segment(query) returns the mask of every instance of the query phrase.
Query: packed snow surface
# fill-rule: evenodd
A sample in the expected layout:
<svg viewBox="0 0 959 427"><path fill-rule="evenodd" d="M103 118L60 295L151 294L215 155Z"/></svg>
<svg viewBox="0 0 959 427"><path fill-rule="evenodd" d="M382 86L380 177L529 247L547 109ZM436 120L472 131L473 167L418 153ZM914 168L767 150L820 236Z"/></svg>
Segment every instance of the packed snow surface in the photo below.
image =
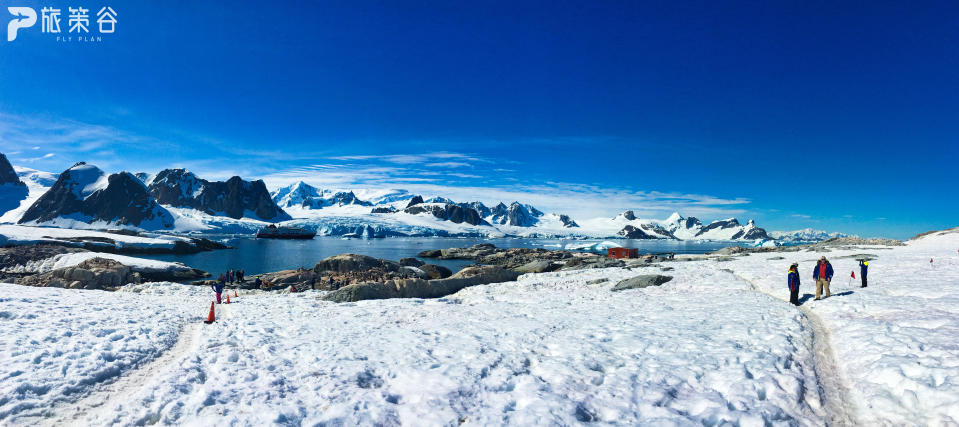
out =
<svg viewBox="0 0 959 427"><path fill-rule="evenodd" d="M959 349L954 342L959 333L959 234L927 237L897 248L873 247L827 252L836 270L830 299L805 302L799 309L786 302L785 268L793 261L800 262L803 295L811 292L812 261L821 253L795 252L754 254L729 261L706 260L663 263L630 270L618 268L526 275L514 282L472 287L445 298L378 300L336 304L320 300L324 292L280 293L243 293L230 304L217 306L217 323L202 325L211 297L210 289L162 283L127 286L117 293L0 286L0 424L28 425L68 420L79 425L186 424L405 425L576 424L589 421L633 425L822 425L840 420L859 425L955 425L959 420ZM620 279L659 272L675 278L660 287L611 292ZM847 281L859 255L872 258L868 289Z"/></svg>

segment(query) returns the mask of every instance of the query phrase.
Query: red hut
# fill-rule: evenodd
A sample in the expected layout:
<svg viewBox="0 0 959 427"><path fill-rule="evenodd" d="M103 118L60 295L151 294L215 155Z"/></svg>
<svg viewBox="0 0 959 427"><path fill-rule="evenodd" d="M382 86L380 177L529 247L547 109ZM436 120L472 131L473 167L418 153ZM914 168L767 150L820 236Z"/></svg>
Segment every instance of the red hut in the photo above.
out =
<svg viewBox="0 0 959 427"><path fill-rule="evenodd" d="M608 258L638 258L638 249L634 248L628 248L617 247L613 248L608 248Z"/></svg>

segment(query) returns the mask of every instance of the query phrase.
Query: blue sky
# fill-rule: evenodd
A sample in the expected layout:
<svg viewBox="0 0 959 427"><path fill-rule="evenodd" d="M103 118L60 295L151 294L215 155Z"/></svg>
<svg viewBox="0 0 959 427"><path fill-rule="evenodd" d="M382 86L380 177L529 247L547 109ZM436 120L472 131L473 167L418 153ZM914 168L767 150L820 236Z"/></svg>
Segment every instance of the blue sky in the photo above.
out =
<svg viewBox="0 0 959 427"><path fill-rule="evenodd" d="M663 218L674 210L708 220L727 217L752 218L768 229L813 228L898 237L959 224L955 166L959 153L959 29L955 2L775 2L302 2L288 3L142 2L78 1L4 1L4 6L62 7L78 6L95 10L110 5L117 13L117 30L98 43L60 42L37 26L21 30L15 42L0 41L0 149L18 165L57 172L82 159L110 170L156 171L171 166L187 167L208 178L240 174L278 185L300 179L325 187L390 187L483 200L516 198L577 217L612 215L627 208L649 217Z"/></svg>

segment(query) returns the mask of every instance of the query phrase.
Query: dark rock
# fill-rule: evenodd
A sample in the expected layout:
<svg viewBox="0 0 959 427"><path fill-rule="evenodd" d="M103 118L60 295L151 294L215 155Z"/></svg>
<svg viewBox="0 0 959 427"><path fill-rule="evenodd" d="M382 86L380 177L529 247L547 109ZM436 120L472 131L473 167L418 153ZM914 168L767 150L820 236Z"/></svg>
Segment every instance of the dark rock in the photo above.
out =
<svg viewBox="0 0 959 427"><path fill-rule="evenodd" d="M608 282L610 280L607 278L599 278L601 279L596 279L587 281L586 284L588 285L592 285L604 283Z"/></svg>
<svg viewBox="0 0 959 427"><path fill-rule="evenodd" d="M392 272L398 271L401 267L398 263L391 261L379 259L363 255L353 254L341 254L329 257L319 262L314 266L313 271L318 274L325 272L343 273L365 271L376 269Z"/></svg>
<svg viewBox="0 0 959 427"><path fill-rule="evenodd" d="M422 251L417 254L417 257L424 258L438 258L442 255L442 251L437 249L432 249L434 250L426 250Z"/></svg>
<svg viewBox="0 0 959 427"><path fill-rule="evenodd" d="M627 220L636 220L637 218L632 210L627 210L621 215Z"/></svg>
<svg viewBox="0 0 959 427"><path fill-rule="evenodd" d="M405 258L401 258L398 263L402 266L406 266L419 267L425 264L424 262L412 257L409 257Z"/></svg>
<svg viewBox="0 0 959 427"><path fill-rule="evenodd" d="M383 214L396 213L397 211L395 208L391 207L376 207L371 210L371 213L376 214Z"/></svg>
<svg viewBox="0 0 959 427"><path fill-rule="evenodd" d="M659 286L672 280L672 276L656 275L640 275L618 282L612 289L612 291L619 291L629 289L643 288L651 286Z"/></svg>
<svg viewBox="0 0 959 427"><path fill-rule="evenodd" d="M412 198L408 203L406 207L407 208L409 208L415 205L424 203L422 196L418 195Z"/></svg>
<svg viewBox="0 0 959 427"><path fill-rule="evenodd" d="M380 283L363 283L351 285L330 293L323 299L336 302L348 302L372 299L399 298L436 298L452 294L466 287L494 283L513 281L518 277L519 273L494 266L476 266L465 268L455 275L445 279L427 280L414 278L410 279L395 279Z"/></svg>
<svg viewBox="0 0 959 427"><path fill-rule="evenodd" d="M431 264L424 264L418 267L428 275L430 279L442 279L450 277L453 274L451 270L445 267L439 265Z"/></svg>
<svg viewBox="0 0 959 427"><path fill-rule="evenodd" d="M431 213L436 219L445 220L455 223L467 223L473 225L488 225L475 210L457 205L453 204L440 205L434 204L420 204L408 207L404 211L410 214Z"/></svg>

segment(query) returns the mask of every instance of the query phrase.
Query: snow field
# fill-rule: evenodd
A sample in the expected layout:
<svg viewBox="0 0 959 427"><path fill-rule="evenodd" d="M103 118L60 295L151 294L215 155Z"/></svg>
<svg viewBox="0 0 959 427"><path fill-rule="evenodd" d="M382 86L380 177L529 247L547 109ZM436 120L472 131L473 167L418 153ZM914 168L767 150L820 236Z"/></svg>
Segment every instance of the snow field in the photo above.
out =
<svg viewBox="0 0 959 427"><path fill-rule="evenodd" d="M73 401L90 392L100 385L127 373L174 345L180 330L189 319L177 303L162 299L147 300L128 293L26 287L0 283L0 406L0 424L31 424L22 420L52 415L55 406Z"/></svg>
<svg viewBox="0 0 959 427"><path fill-rule="evenodd" d="M593 420L621 424L761 424L818 423L822 418L812 363L811 344L802 315L786 304L755 293L727 273L702 269L683 272L662 288L610 292L616 281L640 272L617 269L523 276L518 282L472 287L452 296L434 300L388 300L335 304L319 300L322 292L240 295L235 304L223 305L217 324L202 327L197 350L119 402L82 421L93 424L150 422L197 425L221 422L245 425L280 424L391 424L434 425L464 422L471 424L568 424ZM612 281L588 286L585 281L608 276Z"/></svg>
<svg viewBox="0 0 959 427"><path fill-rule="evenodd" d="M786 260L767 260L777 254L754 255L723 264L772 294L788 300L785 272L791 262L799 261L802 280L800 295L816 293L811 271L817 259L824 254L833 265L835 274L831 287L832 297L819 301L808 300L803 306L819 316L830 329L832 345L840 375L849 387L859 422L865 425L959 425L959 347L956 343L959 331L959 233L940 236L932 236L911 242L904 248L865 248L824 253L799 252L785 254ZM879 257L870 262L868 288L860 288L858 263L853 257L858 254L873 254ZM854 270L856 279L850 281L850 274Z"/></svg>

